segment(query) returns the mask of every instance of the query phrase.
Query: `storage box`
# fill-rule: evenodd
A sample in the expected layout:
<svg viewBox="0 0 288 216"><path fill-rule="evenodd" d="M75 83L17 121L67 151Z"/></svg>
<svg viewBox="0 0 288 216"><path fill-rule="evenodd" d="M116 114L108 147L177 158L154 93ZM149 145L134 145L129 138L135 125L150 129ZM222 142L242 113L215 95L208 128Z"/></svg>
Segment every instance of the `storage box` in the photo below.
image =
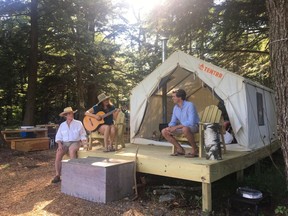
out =
<svg viewBox="0 0 288 216"><path fill-rule="evenodd" d="M86 158L81 158L62 161L61 192L73 196L95 202L105 203L122 199L133 194L134 178L134 162L125 160L113 159L97 157L90 157Z"/></svg>
<svg viewBox="0 0 288 216"><path fill-rule="evenodd" d="M28 152L29 151L46 150L50 149L49 148L49 144L50 140L48 137L42 137L40 138L31 138L15 139L11 139L11 149L15 149L15 150Z"/></svg>

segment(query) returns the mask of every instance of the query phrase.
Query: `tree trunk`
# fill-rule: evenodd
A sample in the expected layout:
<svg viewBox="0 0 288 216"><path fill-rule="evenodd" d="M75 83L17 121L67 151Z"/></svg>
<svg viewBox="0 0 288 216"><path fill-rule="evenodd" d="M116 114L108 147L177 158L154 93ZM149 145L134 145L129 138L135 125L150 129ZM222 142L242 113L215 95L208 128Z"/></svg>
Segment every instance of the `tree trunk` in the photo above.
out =
<svg viewBox="0 0 288 216"><path fill-rule="evenodd" d="M85 108L89 109L98 102L97 99L98 94L100 94L99 91L99 86L98 88L97 83L93 83L93 84L88 85L87 90L87 107Z"/></svg>
<svg viewBox="0 0 288 216"><path fill-rule="evenodd" d="M77 94L78 98L77 103L78 101L77 107L78 105L79 120L82 121L84 116L85 109L84 96L84 88L82 72L82 68L80 63L81 61L81 59L78 53L76 53L76 63L77 81L76 79L77 85Z"/></svg>
<svg viewBox="0 0 288 216"><path fill-rule="evenodd" d="M288 30L288 0L267 0L267 5L270 22L270 55L272 68L272 72L273 80L276 92L276 102L278 117L277 115L278 125L278 133L281 143L281 147L283 154L285 162L286 168L286 180L288 184L288 119L288 100L286 99L288 95Z"/></svg>
<svg viewBox="0 0 288 216"><path fill-rule="evenodd" d="M31 46L29 62L28 68L28 82L27 99L25 108L25 112L24 116L23 125L34 125L34 118L35 106L36 97L37 75L37 69L38 65L37 61L38 49L38 27L37 20L38 16L37 12L38 0L31 0Z"/></svg>

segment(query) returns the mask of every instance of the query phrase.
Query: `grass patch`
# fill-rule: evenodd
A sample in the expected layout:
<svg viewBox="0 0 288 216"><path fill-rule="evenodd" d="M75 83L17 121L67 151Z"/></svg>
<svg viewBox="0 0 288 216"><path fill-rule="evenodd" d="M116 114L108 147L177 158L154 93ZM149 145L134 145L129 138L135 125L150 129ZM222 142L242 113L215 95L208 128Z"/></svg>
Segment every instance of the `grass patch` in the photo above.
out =
<svg viewBox="0 0 288 216"><path fill-rule="evenodd" d="M7 164L2 164L4 165L0 165L0 170L3 170L9 167L11 165Z"/></svg>

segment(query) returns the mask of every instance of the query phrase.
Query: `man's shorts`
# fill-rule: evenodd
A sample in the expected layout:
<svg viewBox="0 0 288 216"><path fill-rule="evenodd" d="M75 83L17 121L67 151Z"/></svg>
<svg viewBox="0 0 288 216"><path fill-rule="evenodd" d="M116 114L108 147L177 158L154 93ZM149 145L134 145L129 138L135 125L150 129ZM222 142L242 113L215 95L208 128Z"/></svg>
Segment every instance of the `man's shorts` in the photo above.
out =
<svg viewBox="0 0 288 216"><path fill-rule="evenodd" d="M69 142L63 142L63 151L66 153L68 153L69 149L71 146L75 146L79 151L80 145L80 141L71 141Z"/></svg>
<svg viewBox="0 0 288 216"><path fill-rule="evenodd" d="M198 133L199 131L199 126L197 125L193 125L195 126L189 126L191 133ZM177 129L172 133L176 135L183 134L182 129Z"/></svg>

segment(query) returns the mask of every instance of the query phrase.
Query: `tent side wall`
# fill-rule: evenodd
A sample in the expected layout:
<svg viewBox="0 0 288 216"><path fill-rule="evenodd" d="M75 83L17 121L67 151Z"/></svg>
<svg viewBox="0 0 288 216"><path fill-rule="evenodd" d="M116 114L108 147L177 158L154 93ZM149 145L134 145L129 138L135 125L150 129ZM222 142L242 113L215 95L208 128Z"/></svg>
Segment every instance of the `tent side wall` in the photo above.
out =
<svg viewBox="0 0 288 216"><path fill-rule="evenodd" d="M277 138L276 135L277 126L276 117L276 110L274 97L274 93L265 89L257 87L256 85L252 85L248 83L246 85L247 98L248 104L247 102L248 114L248 130L250 147L253 149L259 148L269 144ZM251 126L256 125L253 127Z"/></svg>

